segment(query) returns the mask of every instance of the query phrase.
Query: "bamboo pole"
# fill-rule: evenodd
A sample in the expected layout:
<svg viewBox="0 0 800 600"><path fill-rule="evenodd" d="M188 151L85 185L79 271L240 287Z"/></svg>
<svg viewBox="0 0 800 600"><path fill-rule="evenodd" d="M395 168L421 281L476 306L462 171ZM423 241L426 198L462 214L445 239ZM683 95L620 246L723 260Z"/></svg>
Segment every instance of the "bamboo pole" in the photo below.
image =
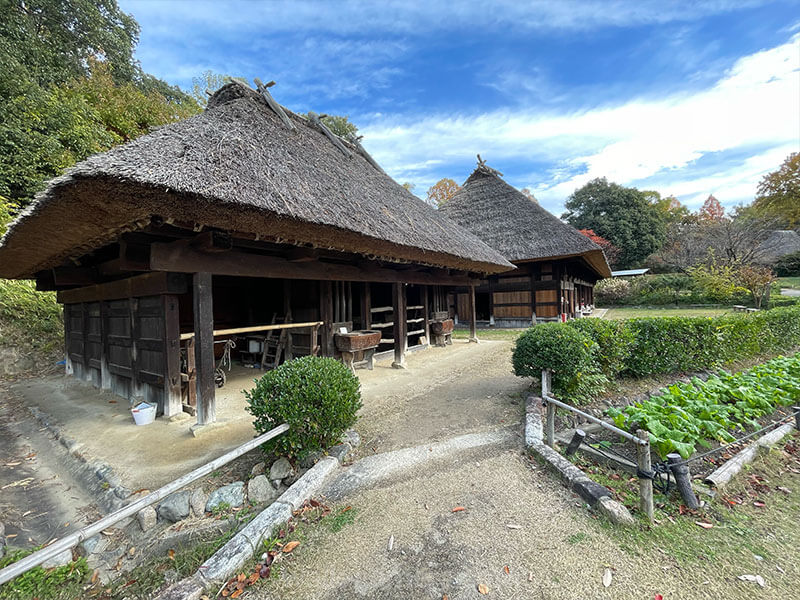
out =
<svg viewBox="0 0 800 600"><path fill-rule="evenodd" d="M245 443L231 451L177 479L144 497L69 535L0 570L0 585L7 582L101 532L122 520L137 514L141 510L151 505L192 482L209 474L233 460L288 430L289 424L281 424L275 428Z"/></svg>
<svg viewBox="0 0 800 600"><path fill-rule="evenodd" d="M314 322L288 323L245 327L217 330L213 332L214 336L229 335L262 331L315 327L322 325L323 321L316 321ZM180 336L181 341L191 339L195 335L192 333L185 333Z"/></svg>

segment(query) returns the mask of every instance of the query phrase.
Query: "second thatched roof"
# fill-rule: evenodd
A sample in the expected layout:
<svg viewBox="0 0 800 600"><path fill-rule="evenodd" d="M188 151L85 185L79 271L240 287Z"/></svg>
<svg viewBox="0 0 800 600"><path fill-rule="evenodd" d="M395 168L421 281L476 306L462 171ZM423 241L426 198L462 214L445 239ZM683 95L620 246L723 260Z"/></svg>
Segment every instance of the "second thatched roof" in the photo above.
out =
<svg viewBox="0 0 800 600"><path fill-rule="evenodd" d="M139 229L155 214L167 222L181 222L253 235L262 240L337 250L392 262L408 262L489 274L513 267L501 255L466 230L455 226L384 173L354 140L329 139L320 126L288 111L288 118L282 118L260 93L236 81L217 91L202 114L164 127L107 152L90 157L53 181L8 231L0 246L0 278L31 278L37 272L80 257L117 239L121 233Z"/></svg>
<svg viewBox="0 0 800 600"><path fill-rule="evenodd" d="M498 172L481 162L455 195L439 209L447 217L469 230L514 263L520 263L572 257L580 257L601 277L611 277L611 272L602 249L590 239L556 217L503 180Z"/></svg>

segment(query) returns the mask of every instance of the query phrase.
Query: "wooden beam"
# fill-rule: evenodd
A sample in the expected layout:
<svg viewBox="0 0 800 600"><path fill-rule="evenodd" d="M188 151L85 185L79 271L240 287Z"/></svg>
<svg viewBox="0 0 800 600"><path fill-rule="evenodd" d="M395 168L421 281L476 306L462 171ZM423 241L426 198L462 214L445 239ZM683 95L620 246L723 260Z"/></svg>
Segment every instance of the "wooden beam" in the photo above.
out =
<svg viewBox="0 0 800 600"><path fill-rule="evenodd" d="M216 419L215 396L215 368L214 355L212 275L206 271L193 274L193 295L196 377L197 405L197 425L201 426L213 423Z"/></svg>
<svg viewBox="0 0 800 600"><path fill-rule="evenodd" d="M153 271L165 271L181 273L207 272L220 275L332 281L365 281L393 283L399 281L404 283L458 285L466 286L474 284L476 280L465 275L436 274L427 272L399 271L389 268L376 266L371 269L366 269L359 265L328 263L317 261L296 263L283 258L234 251L223 253L203 253L180 242L151 244L150 266Z"/></svg>
<svg viewBox="0 0 800 600"><path fill-rule="evenodd" d="M68 290L62 290L57 293L58 302L69 304L102 301L167 294L182 294L187 292L188 288L186 276L180 273L154 272L125 279Z"/></svg>
<svg viewBox="0 0 800 600"><path fill-rule="evenodd" d="M405 353L407 346L407 307L406 284L398 282L393 284L392 294L394 315L393 320L394 360L391 367L401 369L406 368L405 359Z"/></svg>
<svg viewBox="0 0 800 600"><path fill-rule="evenodd" d="M190 240L189 244L191 247L204 252L223 252L230 251L233 247L232 238L230 234L224 231L212 230L205 230Z"/></svg>
<svg viewBox="0 0 800 600"><path fill-rule="evenodd" d="M424 336L428 344L430 344L430 338L429 317L430 313L429 306L429 286L423 286L422 289L423 316L424 330Z"/></svg>
<svg viewBox="0 0 800 600"><path fill-rule="evenodd" d="M52 270L53 274L53 282L56 287L71 286L85 286L97 283L98 279L97 273L94 268L86 267L56 267Z"/></svg>

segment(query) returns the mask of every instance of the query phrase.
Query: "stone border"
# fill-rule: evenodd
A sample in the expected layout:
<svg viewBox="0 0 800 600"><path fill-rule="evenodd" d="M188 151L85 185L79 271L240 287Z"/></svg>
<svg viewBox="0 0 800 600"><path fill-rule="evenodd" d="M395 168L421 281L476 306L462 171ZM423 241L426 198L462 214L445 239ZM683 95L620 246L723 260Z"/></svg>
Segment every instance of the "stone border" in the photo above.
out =
<svg viewBox="0 0 800 600"><path fill-rule="evenodd" d="M304 474L277 499L244 527L230 540L212 556L201 565L196 573L170 587L157 596L155 600L198 600L210 586L222 584L227 580L258 552L259 545L277 529L291 518L293 511L298 509L308 499L319 492L328 479L341 464L336 458L330 456L323 458Z"/></svg>
<svg viewBox="0 0 800 600"><path fill-rule="evenodd" d="M122 484L122 480L106 462L91 459L82 452L83 446L80 442L66 435L60 426L53 422L52 417L36 406L31 406L25 405L29 412L66 450L68 456L72 458L70 470L92 495L106 512L112 512L122 507L131 495L131 491Z"/></svg>
<svg viewBox="0 0 800 600"><path fill-rule="evenodd" d="M625 526L635 526L636 522L626 507L612 498L607 488L591 480L585 473L556 451L544 443L542 421L542 398L530 394L526 400L525 439L526 447L543 463L558 475L566 487L577 494L595 510L604 515L615 524Z"/></svg>
<svg viewBox="0 0 800 600"><path fill-rule="evenodd" d="M773 445L779 442L787 435L796 429L793 423L787 423L758 438L752 443L731 458L704 479L704 483L719 489L729 482L735 476L736 476L745 465L753 462L760 450L764 449L768 451Z"/></svg>

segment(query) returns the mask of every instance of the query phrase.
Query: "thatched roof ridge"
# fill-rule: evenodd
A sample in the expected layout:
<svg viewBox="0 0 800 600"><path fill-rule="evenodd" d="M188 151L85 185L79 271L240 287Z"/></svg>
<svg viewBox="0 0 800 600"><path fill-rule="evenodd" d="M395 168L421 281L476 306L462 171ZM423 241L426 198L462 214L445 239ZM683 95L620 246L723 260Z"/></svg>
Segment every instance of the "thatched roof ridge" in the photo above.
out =
<svg viewBox="0 0 800 600"><path fill-rule="evenodd" d="M601 248L590 239L556 217L503 180L500 173L488 166L479 157L479 165L467 179L461 189L439 209L447 217L469 230L512 262L538 261L550 258L582 257L600 277L610 277L610 269Z"/></svg>
<svg viewBox="0 0 800 600"><path fill-rule="evenodd" d="M137 229L157 214L167 220L182 221L258 235L262 239L350 252L390 261L418 263L490 274L510 268L504 257L467 231L451 223L373 165L354 143L344 141L349 157L308 120L286 110L295 128L287 127L259 93L235 81L221 88L210 100L206 112L157 129L144 136L79 163L62 176L52 180L21 217L16 220L0 244L0 276L22 278L113 241L122 232Z"/></svg>
<svg viewBox="0 0 800 600"><path fill-rule="evenodd" d="M775 230L762 242L759 245L756 250L757 262L761 264L772 265L784 256L798 252L800 252L800 234L793 230Z"/></svg>

